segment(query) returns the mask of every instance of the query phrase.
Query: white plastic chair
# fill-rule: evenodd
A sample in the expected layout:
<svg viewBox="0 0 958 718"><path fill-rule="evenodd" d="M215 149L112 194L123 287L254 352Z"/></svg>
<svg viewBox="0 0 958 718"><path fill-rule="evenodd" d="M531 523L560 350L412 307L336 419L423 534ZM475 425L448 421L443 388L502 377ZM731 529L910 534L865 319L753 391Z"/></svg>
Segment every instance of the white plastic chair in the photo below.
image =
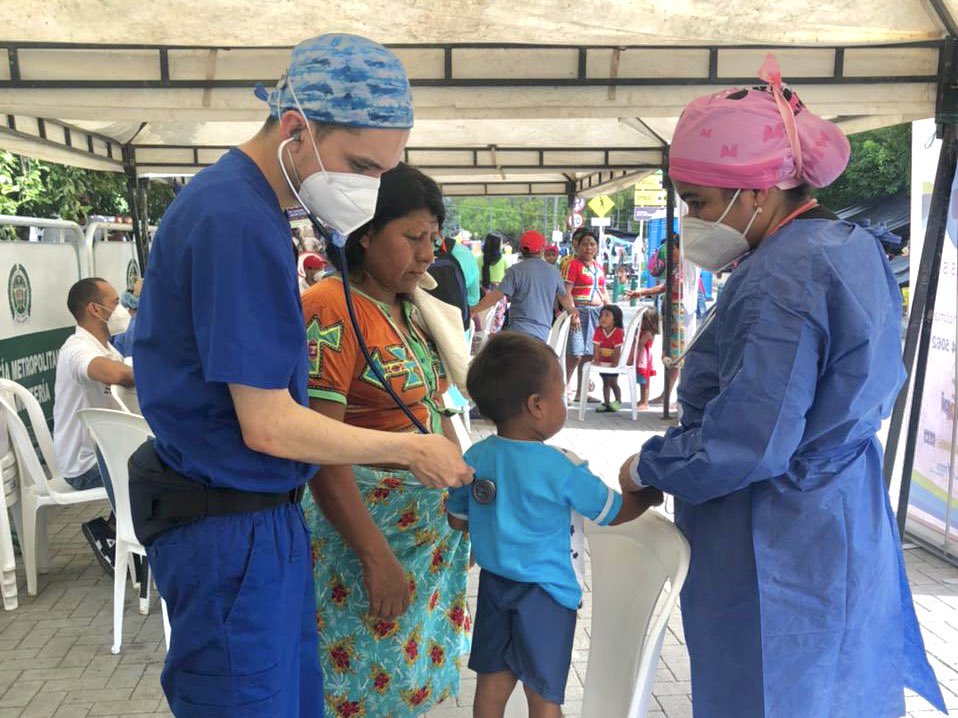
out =
<svg viewBox="0 0 958 718"><path fill-rule="evenodd" d="M493 333L490 329L495 321L496 311L499 305L497 303L480 315L481 332L479 344L477 348L477 352L482 349L491 337Z"/></svg>
<svg viewBox="0 0 958 718"><path fill-rule="evenodd" d="M129 414L142 415L135 387L126 387L115 384L110 386L111 395L117 403L121 410Z"/></svg>
<svg viewBox="0 0 958 718"><path fill-rule="evenodd" d="M114 583L114 641L111 649L114 654L120 653L122 638L122 626L127 574L133 575L132 555L142 556L146 567L146 551L136 537L132 522L129 487L128 460L137 448L153 435L143 416L105 409L85 409L77 412L102 453L114 491L116 523L116 533ZM145 590L141 590L140 613L145 615L149 614L149 572L144 571ZM164 632L169 646L169 629L164 605Z"/></svg>
<svg viewBox="0 0 958 718"><path fill-rule="evenodd" d="M582 718L643 718L647 715L668 620L675 607L688 570L690 555L688 543L674 524L654 511L649 511L637 520L617 526L601 527L586 521L585 531L590 551L592 571L592 620ZM506 718L527 718L528 710L522 688L517 686L510 697L505 713Z"/></svg>
<svg viewBox="0 0 958 718"><path fill-rule="evenodd" d="M559 359L562 374L563 384L565 386L568 380L566 369L566 354L571 324L571 317L567 312L562 312L556 319L551 328L548 340L549 347L553 349ZM568 406L568 396L564 393L564 394Z"/></svg>
<svg viewBox="0 0 958 718"><path fill-rule="evenodd" d="M0 592L5 610L15 610L18 606L18 591L16 579L16 557L14 551L10 522L10 512L13 512L15 517L19 515L19 502L18 475L14 451L10 450L0 456L0 481L2 481L3 497L0 507ZM6 435L5 425L0 420L0 430ZM15 518L19 535L21 521Z"/></svg>
<svg viewBox="0 0 958 718"><path fill-rule="evenodd" d="M582 718L644 718L648 710L667 623L676 604L689 567L690 551L687 541L674 524L656 512L649 511L636 520L619 526L602 527L586 522L585 531L590 550L592 570L592 622Z"/></svg>
<svg viewBox="0 0 958 718"><path fill-rule="evenodd" d="M14 408L7 400L0 399L0 415L7 427L16 458L20 482L20 496L22 531L19 532L26 573L28 594L37 595L37 575L47 567L47 549L46 522L42 510L49 506L68 505L107 500L107 494L103 486L81 491L74 490L60 475L54 463L48 463L50 474L49 478L41 465L39 457L31 441L29 432ZM40 405L32 395L24 389L18 397L26 408L33 430L42 449L45 437L52 445Z"/></svg>
<svg viewBox="0 0 958 718"><path fill-rule="evenodd" d="M626 328L623 346L617 366L601 366L588 361L582 365L580 371L581 380L578 416L579 421L584 420L588 394L589 382L593 373L598 374L602 373L609 374L625 375L629 383L629 387L631 403L631 417L634 422L638 415L638 395L634 359L631 355L630 349L636 340L646 308L639 309Z"/></svg>

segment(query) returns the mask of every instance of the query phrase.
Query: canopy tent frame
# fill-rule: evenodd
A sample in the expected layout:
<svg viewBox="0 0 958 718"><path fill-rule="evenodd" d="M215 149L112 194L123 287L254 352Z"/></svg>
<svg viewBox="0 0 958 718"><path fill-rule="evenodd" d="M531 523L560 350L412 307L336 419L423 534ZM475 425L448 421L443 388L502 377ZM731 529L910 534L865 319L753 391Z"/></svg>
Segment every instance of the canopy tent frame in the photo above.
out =
<svg viewBox="0 0 958 718"><path fill-rule="evenodd" d="M593 196L625 185L630 177L662 168L672 122L690 97L730 85L756 85L755 71L769 51L779 56L786 78L814 108L852 130L910 120L930 115L941 63L942 39L885 44L811 45L743 44L632 45L488 43L390 43L407 67L416 98L417 125L457 118L479 123L494 117L521 123L536 118L587 122L610 121L630 130L612 144L552 143L547 132L522 145L507 141L431 142L428 129L406 149L406 159L433 175L453 195L551 194L572 175L578 195ZM212 163L240 136L224 143L168 141L152 130L204 118L252 123L265 118L265 107L250 92L259 81L271 87L289 60L289 46L166 45L127 43L77 43L0 40L0 114L0 146L34 147L37 156L112 171L128 171L131 160L137 175L189 175ZM102 123L106 105L111 121L130 124L110 135L77 125ZM860 99L850 104L845 87L856 87Z"/></svg>

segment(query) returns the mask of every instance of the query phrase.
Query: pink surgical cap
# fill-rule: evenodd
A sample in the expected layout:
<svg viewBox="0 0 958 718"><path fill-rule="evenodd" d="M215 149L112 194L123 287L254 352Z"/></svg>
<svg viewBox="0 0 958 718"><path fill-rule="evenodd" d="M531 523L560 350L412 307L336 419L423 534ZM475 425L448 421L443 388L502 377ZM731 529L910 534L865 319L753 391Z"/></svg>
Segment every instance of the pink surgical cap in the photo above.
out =
<svg viewBox="0 0 958 718"><path fill-rule="evenodd" d="M683 111L674 134L669 155L669 174L672 179L701 186L741 189L793 188L806 183L819 188L830 184L845 170L850 152L848 140L838 126L811 113L792 90L783 87L778 61L769 54L758 75L768 83L767 88L731 89L693 100Z"/></svg>

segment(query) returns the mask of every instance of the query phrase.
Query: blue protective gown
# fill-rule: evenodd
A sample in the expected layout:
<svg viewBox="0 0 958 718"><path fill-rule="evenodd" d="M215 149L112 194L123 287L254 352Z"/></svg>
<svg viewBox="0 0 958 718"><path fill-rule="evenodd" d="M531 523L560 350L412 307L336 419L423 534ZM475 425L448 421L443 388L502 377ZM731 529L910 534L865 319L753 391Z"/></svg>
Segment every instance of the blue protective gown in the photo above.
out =
<svg viewBox="0 0 958 718"><path fill-rule="evenodd" d="M905 572L897 530L882 479L882 447L875 436L904 379L900 341L901 296L879 244L866 229L815 214L792 222L768 238L735 270L718 300L717 318L704 332L687 357L679 393L683 411L681 426L645 443L638 466L640 480L676 496L676 522L691 543L691 565L681 602L690 660L695 718L897 718L905 713L903 687L910 687L944 711L943 699L924 649Z"/></svg>

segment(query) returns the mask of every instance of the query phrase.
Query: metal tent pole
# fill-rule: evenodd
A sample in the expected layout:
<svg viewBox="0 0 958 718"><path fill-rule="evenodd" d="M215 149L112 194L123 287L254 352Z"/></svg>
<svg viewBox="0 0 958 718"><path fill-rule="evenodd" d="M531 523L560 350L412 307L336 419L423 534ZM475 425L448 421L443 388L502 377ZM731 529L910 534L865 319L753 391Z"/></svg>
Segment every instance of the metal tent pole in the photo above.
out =
<svg viewBox="0 0 958 718"><path fill-rule="evenodd" d="M127 182L128 199L133 223L133 236L141 275L145 275L148 255L147 241L148 233L148 224L145 187L140 186L137 176L133 147L126 144L123 148L123 161Z"/></svg>

